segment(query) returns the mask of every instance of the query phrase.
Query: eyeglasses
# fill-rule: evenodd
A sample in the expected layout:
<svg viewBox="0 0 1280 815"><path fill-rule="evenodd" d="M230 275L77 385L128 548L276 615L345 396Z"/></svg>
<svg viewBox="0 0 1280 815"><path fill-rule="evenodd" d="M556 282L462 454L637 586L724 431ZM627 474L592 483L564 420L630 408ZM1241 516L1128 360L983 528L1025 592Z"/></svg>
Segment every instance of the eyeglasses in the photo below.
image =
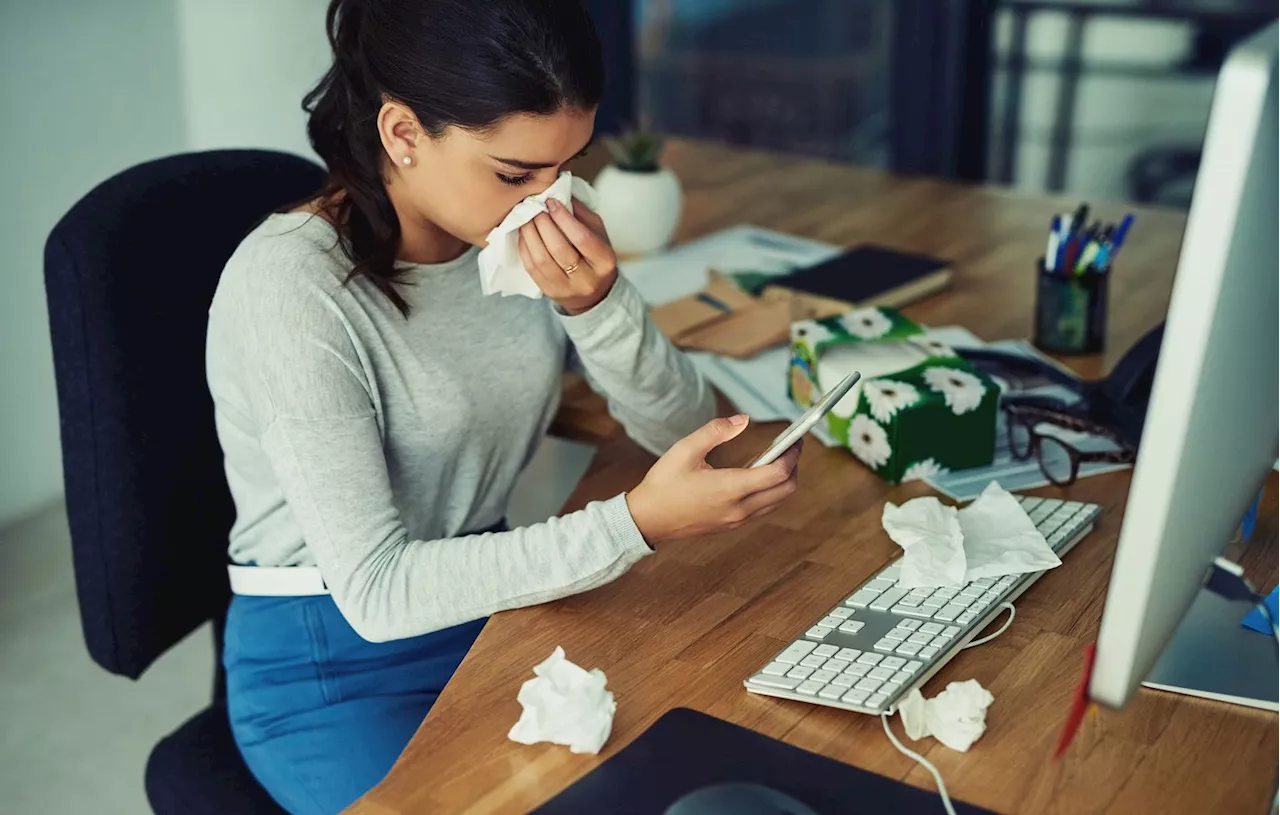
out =
<svg viewBox="0 0 1280 815"><path fill-rule="evenodd" d="M1011 452L1015 459L1024 461L1036 455L1041 469L1048 480L1057 486L1068 486L1077 480L1081 463L1095 462L1133 464L1137 453L1113 432L1102 426L1081 417L1023 404L1005 404L1006 424ZM1104 437L1116 444L1119 449L1107 451L1084 451L1061 438L1039 429L1045 424Z"/></svg>

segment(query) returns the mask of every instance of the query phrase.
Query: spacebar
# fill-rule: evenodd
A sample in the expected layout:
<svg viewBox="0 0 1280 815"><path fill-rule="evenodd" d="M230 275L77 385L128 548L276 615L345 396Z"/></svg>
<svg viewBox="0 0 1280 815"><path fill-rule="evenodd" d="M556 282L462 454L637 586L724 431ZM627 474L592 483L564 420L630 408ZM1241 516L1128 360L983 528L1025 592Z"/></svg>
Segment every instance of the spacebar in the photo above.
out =
<svg viewBox="0 0 1280 815"><path fill-rule="evenodd" d="M750 684L789 690L793 690L797 688L801 681L797 679L789 677L780 677L765 675L757 675L749 679Z"/></svg>

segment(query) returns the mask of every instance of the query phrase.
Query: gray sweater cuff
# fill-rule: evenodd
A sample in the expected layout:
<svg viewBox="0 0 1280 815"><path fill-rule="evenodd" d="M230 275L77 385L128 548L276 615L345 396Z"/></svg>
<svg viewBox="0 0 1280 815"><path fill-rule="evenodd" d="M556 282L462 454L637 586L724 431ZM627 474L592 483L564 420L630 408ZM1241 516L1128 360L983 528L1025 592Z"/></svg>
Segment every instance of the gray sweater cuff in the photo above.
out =
<svg viewBox="0 0 1280 815"><path fill-rule="evenodd" d="M611 538L617 543L630 562L635 562L654 551L646 541L635 523L630 511L624 494L602 502L600 507Z"/></svg>

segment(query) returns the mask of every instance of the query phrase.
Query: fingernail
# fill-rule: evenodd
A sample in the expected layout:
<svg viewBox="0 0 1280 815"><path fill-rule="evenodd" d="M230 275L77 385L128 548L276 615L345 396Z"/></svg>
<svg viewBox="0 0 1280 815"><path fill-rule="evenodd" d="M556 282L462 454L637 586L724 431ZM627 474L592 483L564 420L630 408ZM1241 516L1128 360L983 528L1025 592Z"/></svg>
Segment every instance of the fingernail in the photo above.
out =
<svg viewBox="0 0 1280 815"><path fill-rule="evenodd" d="M735 426L742 426L748 424L749 417L744 414L737 414L729 418L730 423Z"/></svg>
<svg viewBox="0 0 1280 815"><path fill-rule="evenodd" d="M547 204L548 208L552 211L557 211L563 208L558 200L552 198L547 200Z"/></svg>

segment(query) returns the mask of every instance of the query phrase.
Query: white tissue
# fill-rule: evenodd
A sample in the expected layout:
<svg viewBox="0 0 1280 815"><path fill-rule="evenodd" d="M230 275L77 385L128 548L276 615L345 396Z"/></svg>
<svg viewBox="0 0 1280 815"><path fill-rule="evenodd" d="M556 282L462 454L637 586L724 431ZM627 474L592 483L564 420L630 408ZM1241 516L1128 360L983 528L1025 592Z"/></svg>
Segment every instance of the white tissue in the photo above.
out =
<svg viewBox="0 0 1280 815"><path fill-rule="evenodd" d="M546 201L553 198L572 212L575 198L591 209L596 209L596 193L587 182L567 171L561 173L555 182L542 193L523 199L487 237L486 246L479 252L478 260L483 295L501 294L505 296L520 295L535 299L542 297L542 292L525 268L518 249L519 228L547 209Z"/></svg>
<svg viewBox="0 0 1280 815"><path fill-rule="evenodd" d="M996 577L1040 571L1061 565L1061 561L1015 498L993 481L973 503L957 511L943 505L934 497L916 498L900 506L886 504L881 520L886 531L904 550L900 583L903 588L957 586L985 577Z"/></svg>
<svg viewBox="0 0 1280 815"><path fill-rule="evenodd" d="M964 584L967 564L961 527L956 508L943 504L935 497L916 498L899 507L887 502L882 515L882 525L891 538L903 548L902 567L898 582L902 588L956 586Z"/></svg>
<svg viewBox="0 0 1280 815"><path fill-rule="evenodd" d="M984 733L986 710L994 700L993 696L976 681L951 682L944 691L933 698L926 701L918 689L913 689L898 706L898 711L908 736L915 741L930 735L951 749L964 752Z"/></svg>
<svg viewBox="0 0 1280 815"><path fill-rule="evenodd" d="M534 668L535 678L523 683L517 698L523 709L519 719L509 732L508 739L525 744L548 742L568 746L573 753L598 753L610 735L616 705L612 693L606 690L606 676L599 668L587 671L566 659L564 650L558 645L551 656Z"/></svg>

